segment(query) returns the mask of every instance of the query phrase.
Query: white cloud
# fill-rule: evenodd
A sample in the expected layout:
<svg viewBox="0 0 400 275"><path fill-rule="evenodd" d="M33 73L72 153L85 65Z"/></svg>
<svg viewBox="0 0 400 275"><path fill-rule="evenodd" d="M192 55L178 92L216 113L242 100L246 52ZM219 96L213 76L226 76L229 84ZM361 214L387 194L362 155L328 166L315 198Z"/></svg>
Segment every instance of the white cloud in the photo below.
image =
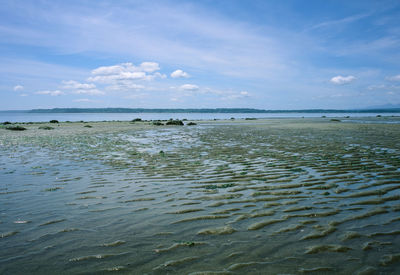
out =
<svg viewBox="0 0 400 275"><path fill-rule="evenodd" d="M92 73L94 75L109 75L118 74L128 69L129 68L133 67L133 64L131 63L123 63L119 65L109 66L102 66L96 69L92 70L91 74Z"/></svg>
<svg viewBox="0 0 400 275"><path fill-rule="evenodd" d="M168 78L167 77L167 75L159 73L160 72L157 72L152 75L149 75L147 76L147 80L152 80L157 77L161 78L162 79Z"/></svg>
<svg viewBox="0 0 400 275"><path fill-rule="evenodd" d="M123 63L111 66L102 66L91 71L93 72L90 72L94 75L117 75L126 72L145 72L149 73L154 72L160 70L159 64L155 62L144 62L142 63L138 66L133 65L133 63L129 62L125 62L127 63Z"/></svg>
<svg viewBox="0 0 400 275"><path fill-rule="evenodd" d="M98 75L93 77L89 77L87 80L90 82L94 82L103 83L108 84L106 83L111 83L122 80L145 80L146 78L146 73L144 72L121 72L117 74L102 75Z"/></svg>
<svg viewBox="0 0 400 275"><path fill-rule="evenodd" d="M321 28L332 27L340 25L344 25L352 23L360 20L371 15L373 13L362 13L364 14L359 14L339 19L326 21L322 22L311 27L309 30Z"/></svg>
<svg viewBox="0 0 400 275"><path fill-rule="evenodd" d="M42 95L46 95L55 96L64 95L65 93L59 90L52 91L48 90L43 90L45 91L39 91L35 92L35 94Z"/></svg>
<svg viewBox="0 0 400 275"><path fill-rule="evenodd" d="M171 77L174 78L185 78L189 77L189 74L179 69L171 73Z"/></svg>
<svg viewBox="0 0 400 275"><path fill-rule="evenodd" d="M88 90L82 89L78 89L74 91L73 92L73 93L78 94L95 95L102 95L106 94L104 92L97 89L86 89Z"/></svg>
<svg viewBox="0 0 400 275"><path fill-rule="evenodd" d="M400 81L400 73L399 75L392 76L390 77L385 78L390 81Z"/></svg>
<svg viewBox="0 0 400 275"><path fill-rule="evenodd" d="M180 86L179 89L183 91L195 91L199 90L199 86L192 84L184 84Z"/></svg>
<svg viewBox="0 0 400 275"><path fill-rule="evenodd" d="M91 83L90 84L86 83L80 83L76 81L72 80L68 81L62 81L63 85L62 88L65 89L70 90L72 93L77 94L97 95L101 95L105 94L104 92L97 89L95 84Z"/></svg>
<svg viewBox="0 0 400 275"><path fill-rule="evenodd" d="M386 85L382 84L378 84L380 85L371 85L366 88L369 90L378 90L387 88Z"/></svg>
<svg viewBox="0 0 400 275"><path fill-rule="evenodd" d="M21 85L18 85L14 86L13 90L16 91L20 91L24 90L24 87Z"/></svg>
<svg viewBox="0 0 400 275"><path fill-rule="evenodd" d="M145 88L145 86L139 84L133 83L130 81L126 81L118 83L106 87L107 90L118 91L136 90L140 90Z"/></svg>
<svg viewBox="0 0 400 275"><path fill-rule="evenodd" d="M74 100L72 101L76 102L93 102L95 101L86 98L83 98Z"/></svg>
<svg viewBox="0 0 400 275"><path fill-rule="evenodd" d="M93 84L79 83L79 82L72 80L68 81L62 81L64 90L65 89L95 89L97 85Z"/></svg>
<svg viewBox="0 0 400 275"><path fill-rule="evenodd" d="M144 62L142 63L141 63L139 67L143 70L142 71L150 73L160 70L159 64L155 62Z"/></svg>
<svg viewBox="0 0 400 275"><path fill-rule="evenodd" d="M333 77L330 80L331 83L338 85L342 85L350 83L356 80L356 78L355 77L350 75L348 76L339 76L341 75Z"/></svg>
<svg viewBox="0 0 400 275"><path fill-rule="evenodd" d="M19 95L22 97L25 97L29 95L25 93L24 93Z"/></svg>
<svg viewBox="0 0 400 275"><path fill-rule="evenodd" d="M146 75L146 73L144 72L121 72L120 74L116 76L116 79L121 80L130 80L141 79L145 79Z"/></svg>
<svg viewBox="0 0 400 275"><path fill-rule="evenodd" d="M400 86L396 85L389 85L381 84L379 85L371 85L367 87L367 90L372 91L376 91L380 92L385 91L398 91L400 90Z"/></svg>
<svg viewBox="0 0 400 275"><path fill-rule="evenodd" d="M133 94L129 94L124 97L126 99L133 99L135 100L148 98L149 96L149 94L145 93L138 93Z"/></svg>
<svg viewBox="0 0 400 275"><path fill-rule="evenodd" d="M129 63L123 63L111 66L103 66L95 69L91 72L93 76L88 78L87 81L91 82L95 82L107 84L111 84L127 80L133 81L140 80L152 80L158 77L161 78L166 78L166 75L160 73L155 71L160 70L159 64L155 62L143 62L138 66L134 66L133 63L127 62ZM154 74L148 74L152 72Z"/></svg>
<svg viewBox="0 0 400 275"><path fill-rule="evenodd" d="M246 98L250 97L250 94L246 91L242 91L238 93L236 92L229 91L224 93L227 95L221 97L222 100L234 100Z"/></svg>

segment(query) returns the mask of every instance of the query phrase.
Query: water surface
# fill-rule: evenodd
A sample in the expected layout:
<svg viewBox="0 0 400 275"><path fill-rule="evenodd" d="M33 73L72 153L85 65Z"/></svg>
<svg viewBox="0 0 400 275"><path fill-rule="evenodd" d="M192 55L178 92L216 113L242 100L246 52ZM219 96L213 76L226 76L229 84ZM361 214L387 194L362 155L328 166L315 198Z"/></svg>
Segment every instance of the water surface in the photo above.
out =
<svg viewBox="0 0 400 275"><path fill-rule="evenodd" d="M400 185L400 126L396 124L340 122L315 117L311 119L275 119L251 121L200 122L195 126L153 126L148 123L110 122L91 123L92 128L85 127L86 123L62 123L53 130L39 130L37 124L24 125L29 129L18 133L0 128L0 273L9 274L83 273L160 274L299 274L303 273L350 274L361 272L396 274L400 267L399 211Z"/></svg>
<svg viewBox="0 0 400 275"><path fill-rule="evenodd" d="M386 117L399 116L399 113L35 113L11 111L12 112L0 111L0 122L47 122L54 119L65 122L66 121L71 121L75 122L80 121L129 121L136 118L140 118L144 120L161 120L178 119L201 120L226 119L234 118L238 119L251 118L290 118L313 117L323 117L321 116L332 117L375 117L379 115Z"/></svg>

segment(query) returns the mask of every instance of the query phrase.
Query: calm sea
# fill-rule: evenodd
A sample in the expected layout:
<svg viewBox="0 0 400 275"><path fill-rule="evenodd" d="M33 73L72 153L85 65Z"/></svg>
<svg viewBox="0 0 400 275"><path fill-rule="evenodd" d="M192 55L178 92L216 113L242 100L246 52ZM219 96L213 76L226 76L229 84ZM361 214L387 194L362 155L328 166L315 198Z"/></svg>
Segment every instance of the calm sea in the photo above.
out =
<svg viewBox="0 0 400 275"><path fill-rule="evenodd" d="M248 118L274 118L307 117L319 117L323 116L330 117L343 117L347 116L354 117L374 117L378 115L386 116L399 115L399 113L37 113L0 111L0 122L46 122L54 119L60 121L128 121L136 118L140 118L143 120L160 120L177 119L200 120L225 119L235 118L239 119Z"/></svg>

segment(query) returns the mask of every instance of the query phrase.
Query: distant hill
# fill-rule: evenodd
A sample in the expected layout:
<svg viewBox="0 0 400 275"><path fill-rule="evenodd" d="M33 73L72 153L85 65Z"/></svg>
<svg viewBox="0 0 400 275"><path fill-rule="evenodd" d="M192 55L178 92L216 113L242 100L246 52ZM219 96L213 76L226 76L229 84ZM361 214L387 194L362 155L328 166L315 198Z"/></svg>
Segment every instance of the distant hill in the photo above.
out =
<svg viewBox="0 0 400 275"><path fill-rule="evenodd" d="M42 109L35 109L27 111L33 113L370 113L372 112L377 113L400 112L400 107L390 108L371 108L346 110L330 109L312 109L290 110L269 110L246 108L219 108L211 109L207 108L193 109L157 109L135 108L64 108Z"/></svg>
<svg viewBox="0 0 400 275"><path fill-rule="evenodd" d="M249 108L223 108L209 109L205 108L201 109L164 109L160 108L156 109L138 108L56 108L52 109L33 109L28 112L35 113L262 113L266 110L253 109Z"/></svg>

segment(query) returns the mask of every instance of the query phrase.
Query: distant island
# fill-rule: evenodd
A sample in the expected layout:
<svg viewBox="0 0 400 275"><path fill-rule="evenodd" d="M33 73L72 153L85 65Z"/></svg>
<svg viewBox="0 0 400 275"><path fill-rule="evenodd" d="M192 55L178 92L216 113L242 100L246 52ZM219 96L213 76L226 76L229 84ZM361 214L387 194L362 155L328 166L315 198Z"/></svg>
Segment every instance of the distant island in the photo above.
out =
<svg viewBox="0 0 400 275"><path fill-rule="evenodd" d="M181 109L167 109L159 108L155 109L141 108L55 108L51 109L34 109L25 111L31 113L396 113L400 112L400 108L356 109L343 110L337 109L311 109L289 110L270 110L246 108L217 108Z"/></svg>

